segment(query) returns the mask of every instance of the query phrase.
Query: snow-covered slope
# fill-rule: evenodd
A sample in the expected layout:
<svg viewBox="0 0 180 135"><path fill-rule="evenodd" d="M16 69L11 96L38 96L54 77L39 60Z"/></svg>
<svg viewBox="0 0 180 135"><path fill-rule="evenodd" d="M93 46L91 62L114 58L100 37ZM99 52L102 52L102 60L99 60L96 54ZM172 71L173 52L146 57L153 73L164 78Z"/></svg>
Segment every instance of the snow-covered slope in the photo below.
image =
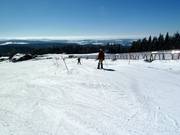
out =
<svg viewBox="0 0 180 135"><path fill-rule="evenodd" d="M66 59L69 70L68 73L61 58L59 55L48 55L55 58L33 61L29 61L17 63L10 63L4 62L0 63L0 135L87 135L171 135L180 135L180 129L180 61L156 61L152 63L146 63L142 61L123 61L121 60L113 62L109 60L105 61L105 70L96 70L97 61L82 59L82 65L77 65L77 59Z"/></svg>

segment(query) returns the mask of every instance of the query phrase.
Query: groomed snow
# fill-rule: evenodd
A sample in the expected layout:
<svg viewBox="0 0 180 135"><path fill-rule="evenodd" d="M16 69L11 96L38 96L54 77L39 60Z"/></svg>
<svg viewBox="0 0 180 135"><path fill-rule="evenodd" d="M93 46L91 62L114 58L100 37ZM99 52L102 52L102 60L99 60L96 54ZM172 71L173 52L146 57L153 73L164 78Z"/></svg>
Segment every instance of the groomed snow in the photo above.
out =
<svg viewBox="0 0 180 135"><path fill-rule="evenodd" d="M59 55L47 55L55 58L53 59L44 59L36 61L32 60L16 63L0 62L0 135L180 135L180 61L156 61L152 63L146 63L141 60L137 61L120 60L114 61L106 60L104 66L107 70L96 70L97 61L90 59L82 59L82 65L77 65L77 59L66 59L67 64L69 71L67 72L63 62Z"/></svg>

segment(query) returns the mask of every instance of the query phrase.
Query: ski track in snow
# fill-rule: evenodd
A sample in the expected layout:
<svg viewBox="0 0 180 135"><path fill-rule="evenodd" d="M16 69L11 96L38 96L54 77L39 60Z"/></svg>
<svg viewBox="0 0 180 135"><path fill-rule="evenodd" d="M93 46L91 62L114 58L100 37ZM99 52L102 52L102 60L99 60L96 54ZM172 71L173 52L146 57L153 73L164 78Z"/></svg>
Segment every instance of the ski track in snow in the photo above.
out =
<svg viewBox="0 0 180 135"><path fill-rule="evenodd" d="M93 60L82 60L82 65L77 65L75 59L66 59L69 70L67 72L62 59L46 59L48 60L30 61L15 63L1 63L0 68L0 134L5 135L78 135L152 135L180 135L180 110L178 110L179 101L178 97L180 86L178 82L180 81L179 70L180 65L179 61L166 63L159 62L151 64L140 61L129 62L127 61L114 61L106 60L104 67L108 70L96 70L97 61ZM173 96L172 99L168 96ZM176 102L177 105L172 104Z"/></svg>

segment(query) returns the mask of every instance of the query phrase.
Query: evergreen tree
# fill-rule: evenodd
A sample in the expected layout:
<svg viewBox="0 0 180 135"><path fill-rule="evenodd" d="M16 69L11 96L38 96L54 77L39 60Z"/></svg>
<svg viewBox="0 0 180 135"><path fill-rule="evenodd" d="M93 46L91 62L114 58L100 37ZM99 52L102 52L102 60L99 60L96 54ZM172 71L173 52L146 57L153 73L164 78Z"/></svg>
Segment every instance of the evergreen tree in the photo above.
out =
<svg viewBox="0 0 180 135"><path fill-rule="evenodd" d="M158 48L157 46L158 50L164 50L165 49L164 46L164 36L161 34L160 33L158 40Z"/></svg>
<svg viewBox="0 0 180 135"><path fill-rule="evenodd" d="M170 39L168 31L165 37L165 43L164 44L165 50L171 49L171 44Z"/></svg>
<svg viewBox="0 0 180 135"><path fill-rule="evenodd" d="M158 49L157 47L158 45L158 41L157 37L154 37L151 45L152 49L150 50L155 51L159 50Z"/></svg>
<svg viewBox="0 0 180 135"><path fill-rule="evenodd" d="M150 36L148 40L147 52L148 51L152 51L152 37Z"/></svg>
<svg viewBox="0 0 180 135"><path fill-rule="evenodd" d="M177 31L177 33L175 33L174 38L174 47L173 45L174 49L180 49L180 35Z"/></svg>
<svg viewBox="0 0 180 135"><path fill-rule="evenodd" d="M146 38L144 38L141 43L142 51L149 51L147 50L148 46L148 42Z"/></svg>

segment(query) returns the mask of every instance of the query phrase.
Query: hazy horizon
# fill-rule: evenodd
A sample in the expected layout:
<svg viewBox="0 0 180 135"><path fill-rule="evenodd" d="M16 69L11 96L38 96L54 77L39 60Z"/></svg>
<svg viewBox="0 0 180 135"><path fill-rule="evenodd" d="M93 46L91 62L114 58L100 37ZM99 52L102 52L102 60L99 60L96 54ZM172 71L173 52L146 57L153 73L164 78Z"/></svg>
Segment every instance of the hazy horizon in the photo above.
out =
<svg viewBox="0 0 180 135"><path fill-rule="evenodd" d="M29 37L31 36L24 37L26 36L16 37L0 37L0 40L19 40L17 39L22 40L44 40L42 39L47 40L89 40L87 39L92 40L103 40L124 39L137 39L148 38L150 36L154 37L155 36L159 36L161 34L165 35L167 32L164 33L159 33L152 35L154 34L146 35L98 35L82 36L33 36ZM173 33L168 32L171 36L172 35L177 32L180 32L178 31L174 32L171 32Z"/></svg>
<svg viewBox="0 0 180 135"><path fill-rule="evenodd" d="M95 36L52 36L36 37L0 37L0 40L19 40L17 39L22 40L32 40L30 39L39 40L44 39L44 40L48 39L46 40L89 40L87 39L92 40L90 39L94 40L92 39L97 40L109 40L113 39L111 40L116 39L137 39L145 37L141 35L141 36L132 35L128 36L130 35L118 36L119 35L115 36L99 36L93 35Z"/></svg>

